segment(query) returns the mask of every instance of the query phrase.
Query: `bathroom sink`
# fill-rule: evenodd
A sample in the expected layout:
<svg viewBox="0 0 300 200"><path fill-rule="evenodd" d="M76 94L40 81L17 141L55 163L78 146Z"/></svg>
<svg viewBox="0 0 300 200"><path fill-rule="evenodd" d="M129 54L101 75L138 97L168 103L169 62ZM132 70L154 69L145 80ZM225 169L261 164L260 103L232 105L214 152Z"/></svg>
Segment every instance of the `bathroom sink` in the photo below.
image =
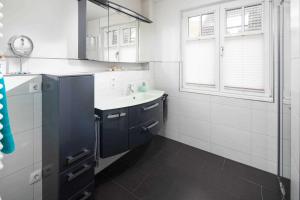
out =
<svg viewBox="0 0 300 200"><path fill-rule="evenodd" d="M133 106L150 102L163 96L164 92L165 91L153 90L149 90L151 91L140 93L135 93L129 96L117 97L111 100L102 101L100 102L95 101L95 108L102 110L109 110L127 107Z"/></svg>

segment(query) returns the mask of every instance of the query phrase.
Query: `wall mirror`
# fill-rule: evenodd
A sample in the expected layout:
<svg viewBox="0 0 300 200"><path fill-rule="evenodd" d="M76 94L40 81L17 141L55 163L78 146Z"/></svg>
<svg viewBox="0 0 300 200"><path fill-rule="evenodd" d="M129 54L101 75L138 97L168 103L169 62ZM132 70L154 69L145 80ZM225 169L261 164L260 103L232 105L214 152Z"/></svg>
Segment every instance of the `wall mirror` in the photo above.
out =
<svg viewBox="0 0 300 200"><path fill-rule="evenodd" d="M79 58L98 61L133 63L150 61L150 55L144 52L148 52L146 41L149 41L149 25L151 21L145 17L116 3L99 0L81 0L79 4L80 5L79 10L80 12L79 17Z"/></svg>
<svg viewBox="0 0 300 200"><path fill-rule="evenodd" d="M96 3L91 1L87 1L86 8L87 9L86 16L86 59L100 61L109 61L109 53L107 48L106 47L108 43L106 40L108 40L107 36L105 35L107 30L109 26L108 9L108 7L102 4Z"/></svg>
<svg viewBox="0 0 300 200"><path fill-rule="evenodd" d="M108 37L108 42L105 47L109 49L109 62L139 62L139 22L137 19L123 13L117 11L109 7L109 27L105 31L105 36Z"/></svg>

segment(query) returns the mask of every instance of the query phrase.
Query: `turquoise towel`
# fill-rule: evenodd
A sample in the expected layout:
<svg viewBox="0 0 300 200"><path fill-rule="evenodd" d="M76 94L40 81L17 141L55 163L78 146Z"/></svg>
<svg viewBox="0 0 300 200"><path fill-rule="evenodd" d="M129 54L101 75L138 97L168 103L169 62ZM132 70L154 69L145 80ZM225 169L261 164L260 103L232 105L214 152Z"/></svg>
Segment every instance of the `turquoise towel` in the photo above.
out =
<svg viewBox="0 0 300 200"><path fill-rule="evenodd" d="M0 84L4 85L3 86L0 90L0 94L2 94L4 98L0 99L0 104L4 105L3 106L3 107L0 111L0 112L3 116L3 117L0 121L0 122L3 126L3 129L1 130L0 131L2 133L3 137L1 141L1 142L3 146L2 153L8 154L13 153L15 149L15 145L11 129L10 124L8 112L7 103L6 91L5 86L4 79L1 74L0 77Z"/></svg>

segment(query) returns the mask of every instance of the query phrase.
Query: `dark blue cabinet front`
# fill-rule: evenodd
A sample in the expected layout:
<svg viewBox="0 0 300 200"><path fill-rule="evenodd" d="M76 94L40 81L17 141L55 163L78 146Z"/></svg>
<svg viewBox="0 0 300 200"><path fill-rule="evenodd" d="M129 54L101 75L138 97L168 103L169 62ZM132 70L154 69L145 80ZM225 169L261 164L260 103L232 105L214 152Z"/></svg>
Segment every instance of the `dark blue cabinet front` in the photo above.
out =
<svg viewBox="0 0 300 200"><path fill-rule="evenodd" d="M148 142L152 139L153 135L158 134L162 126L163 120L163 103L162 98L160 98L151 102L147 103L126 108L104 111L96 109L96 113L100 118L100 129L99 133L100 137L100 157L105 158L119 154L144 144Z"/></svg>

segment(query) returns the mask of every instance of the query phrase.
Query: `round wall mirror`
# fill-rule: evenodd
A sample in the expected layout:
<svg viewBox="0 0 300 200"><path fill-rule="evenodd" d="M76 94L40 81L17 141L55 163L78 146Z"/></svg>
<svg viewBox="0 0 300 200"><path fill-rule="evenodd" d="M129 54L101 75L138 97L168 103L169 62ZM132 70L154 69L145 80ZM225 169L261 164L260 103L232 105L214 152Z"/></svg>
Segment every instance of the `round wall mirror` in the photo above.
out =
<svg viewBox="0 0 300 200"><path fill-rule="evenodd" d="M32 41L29 37L22 35L20 36L15 36L10 39L9 44L9 45L11 49L14 54L14 55L22 57L27 57L32 53L34 46Z"/></svg>

